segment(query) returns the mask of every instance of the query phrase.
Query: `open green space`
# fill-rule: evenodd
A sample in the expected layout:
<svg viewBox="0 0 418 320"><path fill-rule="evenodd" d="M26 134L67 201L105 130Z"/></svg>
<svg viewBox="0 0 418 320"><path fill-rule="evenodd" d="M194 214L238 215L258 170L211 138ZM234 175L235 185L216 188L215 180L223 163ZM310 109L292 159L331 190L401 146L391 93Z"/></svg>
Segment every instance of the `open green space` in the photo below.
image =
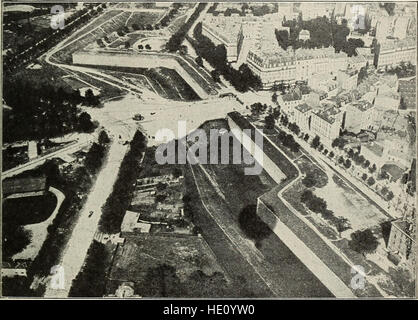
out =
<svg viewBox="0 0 418 320"><path fill-rule="evenodd" d="M42 222L49 218L56 206L57 200L54 194L48 192L44 195L40 196L19 198L7 199L3 202L2 208L3 220L4 221L14 220L14 222L23 225L38 223Z"/></svg>

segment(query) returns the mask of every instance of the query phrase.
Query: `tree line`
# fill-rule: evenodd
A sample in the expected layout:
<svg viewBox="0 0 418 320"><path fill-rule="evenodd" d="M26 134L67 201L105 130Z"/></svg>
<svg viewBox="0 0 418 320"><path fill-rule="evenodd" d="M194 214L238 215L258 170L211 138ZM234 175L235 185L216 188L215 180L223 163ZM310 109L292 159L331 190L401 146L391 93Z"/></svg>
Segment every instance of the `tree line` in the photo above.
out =
<svg viewBox="0 0 418 320"><path fill-rule="evenodd" d="M199 4L196 9L187 21L187 22L180 27L178 31L171 36L166 45L167 50L171 52L175 52L179 50L181 45L185 38L187 33L202 11L203 11L207 4L205 3L199 3Z"/></svg>
<svg viewBox="0 0 418 320"><path fill-rule="evenodd" d="M325 17L319 17L311 20L305 21L301 19L284 21L283 26L290 28L290 33L286 30L275 30L276 38L280 47L286 51L290 46L295 50L299 48L311 48L334 47L336 52L344 52L349 56L356 56L356 47L363 47L364 43L361 39L347 38L350 32L345 19L342 24L337 24L336 22ZM299 34L301 30L308 30L310 33L310 39L306 40L299 40Z"/></svg>
<svg viewBox="0 0 418 320"><path fill-rule="evenodd" d="M194 37L195 41L192 41L197 54L207 60L215 70L212 72L212 76L215 81L220 82L219 75L223 75L225 79L233 85L235 89L241 92L246 92L251 88L255 90L260 89L262 85L259 77L253 74L247 64L242 64L238 70L237 70L230 66L227 60L227 53L224 45L219 45L215 46L211 40L202 34L202 24L198 23L194 30Z"/></svg>
<svg viewBox="0 0 418 320"><path fill-rule="evenodd" d="M113 190L102 209L102 215L99 224L99 228L102 232L109 233L115 233L120 232L121 224L126 211L130 204L131 196L135 186L136 179L140 169L140 160L146 146L146 138L141 131L137 131L132 139L129 150L122 161L116 182L115 182Z"/></svg>
<svg viewBox="0 0 418 320"><path fill-rule="evenodd" d="M69 92L60 87L57 90L54 86L47 84L43 84L38 87L23 79L17 78L18 79L6 80L4 86L4 102L13 109L4 112L3 129L3 140L9 142L20 140L37 140L62 135L73 131L90 132L94 130L95 126L89 114L85 112L81 112L77 106L81 103L88 104L97 104L96 97L89 95L86 91L86 97L81 97L79 90Z"/></svg>

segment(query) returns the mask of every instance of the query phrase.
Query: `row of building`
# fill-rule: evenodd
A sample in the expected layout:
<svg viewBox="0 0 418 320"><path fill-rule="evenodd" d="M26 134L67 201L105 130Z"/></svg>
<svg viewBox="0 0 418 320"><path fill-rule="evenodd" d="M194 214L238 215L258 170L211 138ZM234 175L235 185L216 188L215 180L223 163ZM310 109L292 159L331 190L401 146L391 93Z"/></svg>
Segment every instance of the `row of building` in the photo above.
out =
<svg viewBox="0 0 418 320"><path fill-rule="evenodd" d="M275 30L287 29L281 23L276 14L267 14L263 16L254 16L250 14L243 16L236 14L229 16L207 14L202 23L202 34L207 37L216 45L224 45L226 49L227 59L234 67L239 68L243 63L247 64L254 74L260 77L264 89L268 89L276 84L285 83L293 83L299 81L306 81L315 74L335 74L339 71L346 70L349 65L358 70L367 64L373 64L378 68L396 65L402 62L409 62L416 65L416 45L415 40L411 38L401 39L393 38L377 44L374 52L369 48L361 48L357 52L357 56L349 57L343 52L336 53L333 47L310 49L300 48L296 50L290 49L284 50L279 46L275 34ZM307 39L308 35L303 34L301 39Z"/></svg>

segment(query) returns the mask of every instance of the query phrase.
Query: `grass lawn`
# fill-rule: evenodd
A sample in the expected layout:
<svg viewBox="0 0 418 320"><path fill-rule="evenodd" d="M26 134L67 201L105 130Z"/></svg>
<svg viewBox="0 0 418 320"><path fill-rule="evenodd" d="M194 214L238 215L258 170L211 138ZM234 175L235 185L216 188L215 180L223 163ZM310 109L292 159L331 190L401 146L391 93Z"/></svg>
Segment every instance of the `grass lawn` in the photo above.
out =
<svg viewBox="0 0 418 320"><path fill-rule="evenodd" d="M11 199L6 199L3 203L2 209L3 215L3 219L6 220L13 219L15 223L22 225L32 224L41 222L46 220L52 213L55 208L57 201L55 195L48 191L45 195L41 196L21 198Z"/></svg>

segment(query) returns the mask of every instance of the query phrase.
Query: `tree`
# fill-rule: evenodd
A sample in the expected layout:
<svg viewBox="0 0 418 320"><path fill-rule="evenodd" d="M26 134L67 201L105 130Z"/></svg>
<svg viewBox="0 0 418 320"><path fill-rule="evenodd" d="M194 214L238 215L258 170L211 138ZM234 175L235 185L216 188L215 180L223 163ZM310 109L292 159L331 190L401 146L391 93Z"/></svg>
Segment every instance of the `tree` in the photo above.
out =
<svg viewBox="0 0 418 320"><path fill-rule="evenodd" d="M88 170L93 173L96 172L101 167L105 153L105 149L102 145L95 143L93 143L88 152L85 159L85 165Z"/></svg>
<svg viewBox="0 0 418 320"><path fill-rule="evenodd" d="M315 177L311 174L307 174L302 180L302 184L303 183L305 187L310 188L316 185L316 181Z"/></svg>
<svg viewBox="0 0 418 320"><path fill-rule="evenodd" d="M369 169L370 173L374 173L377 169L376 164L373 164Z"/></svg>
<svg viewBox="0 0 418 320"><path fill-rule="evenodd" d="M129 49L130 48L130 44L129 41L126 41L125 44L125 49Z"/></svg>
<svg viewBox="0 0 418 320"><path fill-rule="evenodd" d="M196 63L201 67L203 67L203 60L201 56L198 56L195 60Z"/></svg>
<svg viewBox="0 0 418 320"><path fill-rule="evenodd" d="M151 50L151 46L148 44L146 44L145 47L145 49L150 50Z"/></svg>
<svg viewBox="0 0 418 320"><path fill-rule="evenodd" d="M241 229L245 234L249 238L254 240L258 243L265 238L269 236L272 232L266 223L263 222L257 214L257 209L256 205L248 205L242 209L239 215L238 220L239 225Z"/></svg>
<svg viewBox="0 0 418 320"><path fill-rule="evenodd" d="M368 177L366 173L363 173L362 178L363 181L366 181Z"/></svg>
<svg viewBox="0 0 418 320"><path fill-rule="evenodd" d="M351 234L351 239L349 242L349 247L353 250L365 256L366 253L374 253L377 248L379 243L376 237L375 237L370 229L367 229L362 231L360 230L356 231Z"/></svg>
<svg viewBox="0 0 418 320"><path fill-rule="evenodd" d="M98 141L100 145L103 145L101 146L108 144L110 141L110 139L106 131L104 130L102 130L99 135Z"/></svg>
<svg viewBox="0 0 418 320"><path fill-rule="evenodd" d="M278 100L277 101L278 96L276 92L274 92L272 96L272 102L277 104Z"/></svg>
<svg viewBox="0 0 418 320"><path fill-rule="evenodd" d="M159 182L156 187L156 188L158 191L162 191L166 189L167 188L167 184L162 182Z"/></svg>
<svg viewBox="0 0 418 320"><path fill-rule="evenodd" d="M2 236L2 240L3 248L2 246L3 254L3 258L9 258L18 253L24 250L31 242L31 238L32 236L31 231L26 230L21 225L17 225L14 221L10 221L10 219L5 220L3 216L3 221L2 230L3 228Z"/></svg>
<svg viewBox="0 0 418 320"><path fill-rule="evenodd" d="M94 125L92 121L91 122L91 117L87 112L83 112L79 115L78 119L79 125L79 129L84 132L90 132L94 129Z"/></svg>
<svg viewBox="0 0 418 320"><path fill-rule="evenodd" d="M367 183L370 187L371 186L375 184L375 181L373 177L369 177L367 181Z"/></svg>
<svg viewBox="0 0 418 320"><path fill-rule="evenodd" d="M87 106L91 106L95 107L99 105L100 103L100 101L97 96L95 96L91 88L90 88L86 90L85 95L84 101Z"/></svg>
<svg viewBox="0 0 418 320"><path fill-rule="evenodd" d="M220 83L221 81L220 76L220 72L217 70L215 69L211 71L211 75L213 80L216 82Z"/></svg>
<svg viewBox="0 0 418 320"><path fill-rule="evenodd" d="M332 150L329 154L329 157L332 158L334 157L334 153Z"/></svg>
<svg viewBox="0 0 418 320"><path fill-rule="evenodd" d="M364 169L368 168L370 165L370 161L366 159L363 163L362 166Z"/></svg>
<svg viewBox="0 0 418 320"><path fill-rule="evenodd" d="M349 169L351 166L351 161L348 159L346 159L346 161L344 163L345 168Z"/></svg>
<svg viewBox="0 0 418 320"><path fill-rule="evenodd" d="M316 135L312 141L311 144L311 145L315 150L320 144L320 139L318 135Z"/></svg>
<svg viewBox="0 0 418 320"><path fill-rule="evenodd" d="M275 124L275 120L273 115L271 114L270 114L266 116L265 119L266 128L269 129L273 129Z"/></svg>

